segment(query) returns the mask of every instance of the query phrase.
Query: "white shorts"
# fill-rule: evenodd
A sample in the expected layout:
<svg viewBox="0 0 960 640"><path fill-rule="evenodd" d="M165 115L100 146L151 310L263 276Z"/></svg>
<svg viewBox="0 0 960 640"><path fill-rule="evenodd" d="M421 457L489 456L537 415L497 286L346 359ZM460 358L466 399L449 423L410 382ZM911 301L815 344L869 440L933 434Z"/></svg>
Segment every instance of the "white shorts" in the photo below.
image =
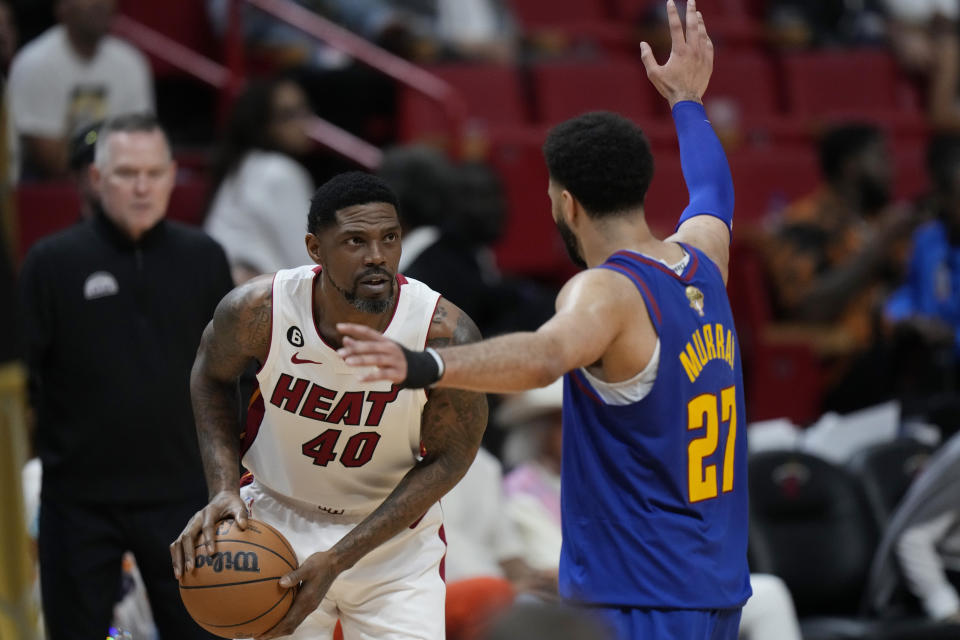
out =
<svg viewBox="0 0 960 640"><path fill-rule="evenodd" d="M315 640L332 638L337 619L340 619L345 640L445 640L445 585L441 572L446 546L443 537L441 508L438 502L412 528L408 527L368 554L336 578L319 606L289 638L297 640ZM329 550L363 518L329 515L278 495L255 482L241 489L241 495L248 507L251 517L272 525L284 535L292 546L300 564L313 553Z"/></svg>

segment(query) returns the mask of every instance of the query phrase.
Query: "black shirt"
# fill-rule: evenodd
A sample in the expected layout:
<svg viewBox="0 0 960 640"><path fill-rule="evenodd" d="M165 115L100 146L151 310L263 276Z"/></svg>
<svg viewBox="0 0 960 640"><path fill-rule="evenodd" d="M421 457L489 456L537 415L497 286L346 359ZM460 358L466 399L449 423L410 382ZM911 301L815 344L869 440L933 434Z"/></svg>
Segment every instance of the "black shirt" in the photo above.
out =
<svg viewBox="0 0 960 640"><path fill-rule="evenodd" d="M150 502L191 498L205 490L189 391L190 372L203 331L221 298L233 287L228 266L222 247L200 231L171 221L162 221L135 243L101 213L95 217L40 241L28 252L21 274L21 315L30 376L31 401L37 412L37 446L43 465L43 494L45 498L107 502Z"/></svg>

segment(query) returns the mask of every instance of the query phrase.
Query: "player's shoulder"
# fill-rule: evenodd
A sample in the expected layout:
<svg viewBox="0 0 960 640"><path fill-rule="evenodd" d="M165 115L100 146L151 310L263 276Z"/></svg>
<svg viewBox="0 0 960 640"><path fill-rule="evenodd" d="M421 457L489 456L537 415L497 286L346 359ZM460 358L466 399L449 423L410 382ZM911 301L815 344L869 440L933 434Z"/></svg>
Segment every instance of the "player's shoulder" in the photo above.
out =
<svg viewBox="0 0 960 640"><path fill-rule="evenodd" d="M438 300L431 321L427 337L427 345L436 347L476 342L482 339L482 335L473 320L460 308L442 296Z"/></svg>
<svg viewBox="0 0 960 640"><path fill-rule="evenodd" d="M265 274L253 278L233 288L220 302L215 313L215 318L230 324L241 322L246 318L259 315L265 312L272 312L273 302L273 290L274 274Z"/></svg>
<svg viewBox="0 0 960 640"><path fill-rule="evenodd" d="M566 282L559 292L557 299L558 306L563 302L574 299L581 304L587 301L599 304L607 303L612 304L622 303L624 297L636 288L627 276L616 270L607 268L600 266L584 270L575 275Z"/></svg>

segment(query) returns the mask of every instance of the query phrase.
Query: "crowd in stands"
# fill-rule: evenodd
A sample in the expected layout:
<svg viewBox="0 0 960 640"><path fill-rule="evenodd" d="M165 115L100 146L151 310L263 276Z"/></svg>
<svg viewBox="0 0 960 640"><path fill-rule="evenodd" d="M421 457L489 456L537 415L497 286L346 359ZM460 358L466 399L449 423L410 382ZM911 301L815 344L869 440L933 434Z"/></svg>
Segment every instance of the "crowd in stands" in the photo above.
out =
<svg viewBox="0 0 960 640"><path fill-rule="evenodd" d="M841 415L896 401L895 437L904 437L906 422L929 426L927 445L955 458L960 408L960 12L953 0L723 0L725 14L705 1L703 11L721 14L716 67L721 94L706 106L732 157L739 207L729 288L744 350L747 393L763 394L764 408L800 392L790 376L807 362L815 373L813 400L797 413L756 417L789 419L794 432L830 412ZM553 234L539 148L544 128L562 116L541 102L550 73L538 71L544 60L621 69L636 67L640 38L659 51L670 44L661 1L584 2L567 17L560 3L508 0L290 0L401 57L435 71L469 96L468 112L490 102L521 101L517 118L470 112L479 134L459 154L436 134L437 121L405 128L406 90L269 14L244 4L244 42L266 72L248 82L217 123L217 113L198 113L210 135L200 154L205 190L196 220L225 250L234 282L308 262L303 243L307 202L332 167L311 136L310 121L317 113L386 149L376 170L398 194L403 234L401 271L430 285L471 315L485 335L535 328L551 314L556 287L572 271L555 261L563 248ZM15 307L15 273L23 256L17 222L51 213L13 205L17 190L75 182L80 209L58 214L71 222L92 217L98 205L88 178L100 122L118 114L153 111L161 102L150 61L135 45L109 33L115 12L131 9L123 0L51 0L46 12L27 0L0 0L0 68L5 69L2 180L0 191L0 291L4 309ZM598 631L566 610L531 603L555 600L559 544L559 389L554 386L513 398L491 398L493 420L473 468L447 499L450 638L479 638L498 609L527 601L490 629L487 638L599 638ZM960 478L947 472L907 494L899 520L894 508L922 467L913 456L897 463L914 465L876 533L854 590L864 594L873 547L898 568L897 611L960 624L960 515L956 509ZM801 113L790 101L792 63L806 55L856 56L866 50L894 59L896 106L860 113L858 102ZM645 101L645 77L621 75L623 104L648 132L659 166L649 204L651 225L667 232L681 209L661 210L685 198L669 121ZM807 605L795 580L758 574L755 593L773 593L755 619L744 613L744 635L752 640L798 637L791 592L802 620L828 610ZM786 502L803 494L806 475L816 480L819 467L788 456L775 468ZM726 100L725 60L753 60L755 91ZM22 355L12 311L0 313L0 364ZM492 92L463 80L480 68L510 69L508 90ZM227 37L230 2L207 0L204 17L216 38ZM768 158L787 161L792 186L763 183ZM589 90L580 87L571 98L593 108ZM899 536L879 544L879 535L892 521ZM788 626L764 632L764 617ZM771 379L769 361L788 373ZM805 638L819 638L816 626L804 626ZM558 66L562 83L576 70ZM658 179L677 193L657 193ZM917 509L918 500L940 507ZM873 86L870 72L860 82Z"/></svg>

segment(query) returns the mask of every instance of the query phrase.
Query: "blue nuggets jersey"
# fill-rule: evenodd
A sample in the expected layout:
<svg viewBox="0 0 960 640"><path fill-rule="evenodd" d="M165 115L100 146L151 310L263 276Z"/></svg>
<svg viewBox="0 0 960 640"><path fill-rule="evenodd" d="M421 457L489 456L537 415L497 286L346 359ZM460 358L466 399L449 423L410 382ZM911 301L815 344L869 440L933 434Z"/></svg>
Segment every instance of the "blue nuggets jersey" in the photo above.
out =
<svg viewBox="0 0 960 640"><path fill-rule="evenodd" d="M748 499L744 407L740 358L731 310L722 277L715 264L697 249L684 245L690 259L681 276L655 260L629 251L619 251L598 268L611 269L629 278L642 296L659 339L659 365L651 391L637 402L606 403L583 370L574 370L565 376L563 410L561 595L571 600L595 604L648 608L719 609L742 606L750 594L747 560Z"/></svg>

